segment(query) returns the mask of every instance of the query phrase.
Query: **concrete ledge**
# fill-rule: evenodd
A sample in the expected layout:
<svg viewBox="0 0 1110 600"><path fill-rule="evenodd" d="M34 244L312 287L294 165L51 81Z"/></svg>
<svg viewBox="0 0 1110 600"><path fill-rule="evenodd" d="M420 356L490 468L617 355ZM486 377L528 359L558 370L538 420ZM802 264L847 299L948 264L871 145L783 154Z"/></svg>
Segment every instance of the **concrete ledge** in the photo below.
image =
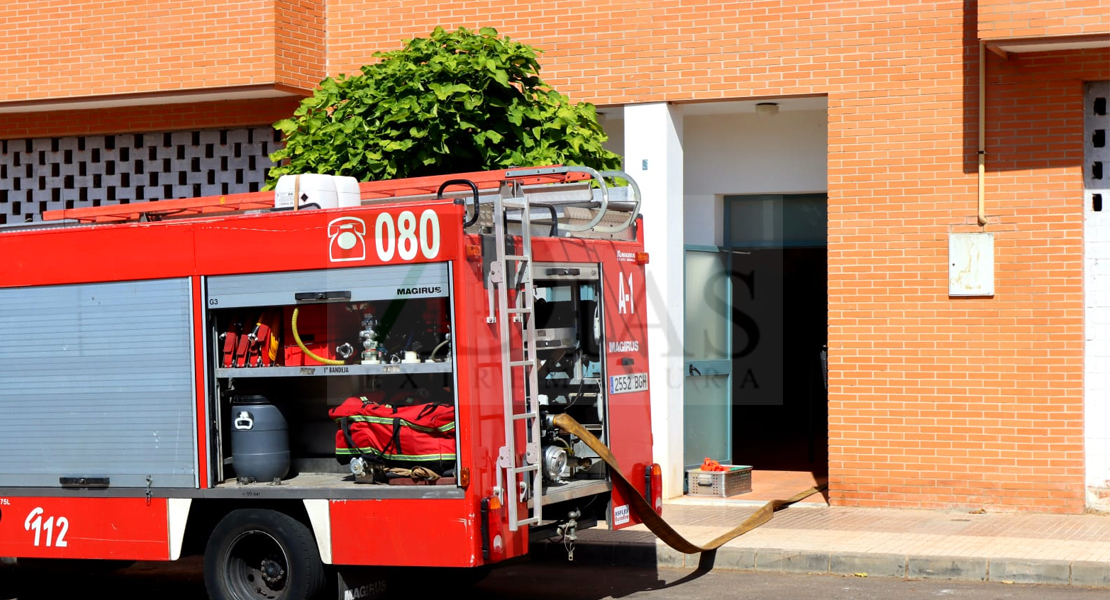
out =
<svg viewBox="0 0 1110 600"><path fill-rule="evenodd" d="M884 554L870 554L832 553L830 557L830 574L851 575L864 573L870 576L905 578L907 559L904 555Z"/></svg>
<svg viewBox="0 0 1110 600"><path fill-rule="evenodd" d="M661 542L655 546L658 566L663 567L680 568L686 566L686 557L693 557L693 562L689 566L694 567L697 563L697 555L687 555L671 548Z"/></svg>
<svg viewBox="0 0 1110 600"><path fill-rule="evenodd" d="M989 566L989 580L997 582L1069 585L1071 578L1071 562L1065 561L1014 559L991 559Z"/></svg>
<svg viewBox="0 0 1110 600"><path fill-rule="evenodd" d="M767 549L758 549L755 556L756 570L780 572L825 574L829 573L830 554L826 552L816 552Z"/></svg>
<svg viewBox="0 0 1110 600"><path fill-rule="evenodd" d="M907 559L906 577L912 579L937 579L971 581L988 581L988 560L984 558L964 557L911 557Z"/></svg>
<svg viewBox="0 0 1110 600"><path fill-rule="evenodd" d="M756 549L736 548L725 546L717 549L714 564L715 568L730 570L741 570L752 571L756 570Z"/></svg>
<svg viewBox="0 0 1110 600"><path fill-rule="evenodd" d="M1092 562L1076 561L1071 564L1071 585L1075 586L1090 587L1099 587L1110 588L1110 565L1103 562Z"/></svg>

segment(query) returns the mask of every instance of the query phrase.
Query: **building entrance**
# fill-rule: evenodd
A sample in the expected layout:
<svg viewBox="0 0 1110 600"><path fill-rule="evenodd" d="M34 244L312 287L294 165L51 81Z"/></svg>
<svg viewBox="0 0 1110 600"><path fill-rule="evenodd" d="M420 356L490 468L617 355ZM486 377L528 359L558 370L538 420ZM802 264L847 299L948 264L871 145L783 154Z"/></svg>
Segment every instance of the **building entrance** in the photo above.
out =
<svg viewBox="0 0 1110 600"><path fill-rule="evenodd" d="M827 393L823 359L827 343L827 197L824 193L789 195L725 196L725 247L731 252L733 359L732 459L755 469L773 471L808 471L819 477L827 477L828 433Z"/></svg>
<svg viewBox="0 0 1110 600"><path fill-rule="evenodd" d="M753 467L753 483L788 478L794 473L824 481L828 472L828 426L826 356L828 316L827 261L827 195L819 194L726 196L724 247L686 246L686 310L685 461L690 469L706 458Z"/></svg>

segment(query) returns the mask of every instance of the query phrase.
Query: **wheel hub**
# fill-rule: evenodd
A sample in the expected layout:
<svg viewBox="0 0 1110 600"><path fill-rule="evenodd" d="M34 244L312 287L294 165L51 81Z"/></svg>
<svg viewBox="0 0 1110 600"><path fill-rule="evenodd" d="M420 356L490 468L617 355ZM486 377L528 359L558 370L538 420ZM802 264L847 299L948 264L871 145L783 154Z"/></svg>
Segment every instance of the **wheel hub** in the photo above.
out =
<svg viewBox="0 0 1110 600"><path fill-rule="evenodd" d="M263 579L270 584L278 583L284 578L285 570L279 562L272 559L264 559L261 564L260 571Z"/></svg>
<svg viewBox="0 0 1110 600"><path fill-rule="evenodd" d="M269 532L253 529L244 532L235 537L229 545L226 556L227 568L224 573L227 588L233 592L233 597L256 600L275 600L283 595L288 584L288 558L279 542Z"/></svg>

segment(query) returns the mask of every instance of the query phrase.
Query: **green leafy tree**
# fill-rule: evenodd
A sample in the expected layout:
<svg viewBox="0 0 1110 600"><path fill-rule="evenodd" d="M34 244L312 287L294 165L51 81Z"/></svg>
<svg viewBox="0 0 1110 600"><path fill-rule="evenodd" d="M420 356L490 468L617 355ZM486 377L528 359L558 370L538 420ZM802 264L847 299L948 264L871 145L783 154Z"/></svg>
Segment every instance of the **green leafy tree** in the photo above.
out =
<svg viewBox="0 0 1110 600"><path fill-rule="evenodd" d="M401 50L374 53L381 61L362 67L360 75L325 79L311 97L303 100L293 116L273 125L285 135L285 147L270 155L275 164L269 174L271 188L280 175L315 172L353 176L363 181L504 168L560 164L589 166L598 169L619 169L620 157L601 146L608 138L598 123L594 107L587 103L572 104L568 98L546 85L538 76L537 49L501 36L492 28L448 32L437 27L428 38L413 38Z"/></svg>

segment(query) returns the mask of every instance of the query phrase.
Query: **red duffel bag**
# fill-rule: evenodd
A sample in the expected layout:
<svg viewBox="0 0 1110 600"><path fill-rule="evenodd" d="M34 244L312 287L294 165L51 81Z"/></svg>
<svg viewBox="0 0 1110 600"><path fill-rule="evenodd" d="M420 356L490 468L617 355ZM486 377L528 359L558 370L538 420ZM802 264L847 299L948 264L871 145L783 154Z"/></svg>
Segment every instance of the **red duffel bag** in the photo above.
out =
<svg viewBox="0 0 1110 600"><path fill-rule="evenodd" d="M375 402L363 396L348 398L339 406L329 411L329 415L339 426L336 436L336 457L344 465L353 458L360 456L368 460L384 463L388 468L406 468L425 467L440 475L455 467L455 412L452 404L426 403L397 406Z"/></svg>

